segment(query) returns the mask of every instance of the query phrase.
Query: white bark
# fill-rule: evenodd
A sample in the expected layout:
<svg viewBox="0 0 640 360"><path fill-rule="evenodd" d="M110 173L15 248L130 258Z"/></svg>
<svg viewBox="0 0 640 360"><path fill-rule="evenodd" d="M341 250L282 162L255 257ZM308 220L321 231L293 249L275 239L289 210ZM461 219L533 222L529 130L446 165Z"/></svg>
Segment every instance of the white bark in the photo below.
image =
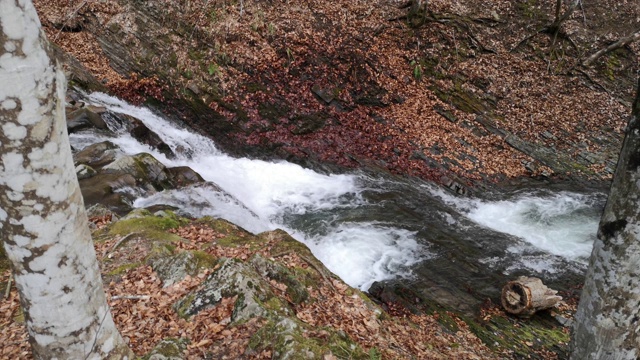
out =
<svg viewBox="0 0 640 360"><path fill-rule="evenodd" d="M49 46L45 39L35 10L30 0L0 0L0 127L0 230L4 247L13 267L15 283L19 291L35 359L127 359L133 356L115 327L106 301L99 270L75 173L67 134L64 108L65 80L49 55Z"/></svg>
<svg viewBox="0 0 640 360"><path fill-rule="evenodd" d="M620 360L640 358L640 79L638 90L617 167L608 201L606 205L592 253L583 291L575 320L571 345L573 360Z"/></svg>

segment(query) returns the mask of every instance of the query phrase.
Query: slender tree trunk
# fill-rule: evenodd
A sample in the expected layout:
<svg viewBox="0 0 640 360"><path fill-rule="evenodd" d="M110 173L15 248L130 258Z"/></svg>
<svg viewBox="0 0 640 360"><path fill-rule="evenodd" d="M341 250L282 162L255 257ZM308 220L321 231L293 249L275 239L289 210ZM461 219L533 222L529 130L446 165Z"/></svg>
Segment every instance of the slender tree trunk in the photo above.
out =
<svg viewBox="0 0 640 360"><path fill-rule="evenodd" d="M576 315L571 344L572 360L620 360L640 358L640 78L637 93L610 193L599 227L598 236L593 249L582 295Z"/></svg>
<svg viewBox="0 0 640 360"><path fill-rule="evenodd" d="M0 127L0 230L3 245L12 264L15 282L20 296L33 353L36 359L128 359L133 355L116 329L107 304L77 180L75 175L66 127L64 107L65 91L65 78L52 59L49 45L40 29L40 23L31 0L0 0Z"/></svg>

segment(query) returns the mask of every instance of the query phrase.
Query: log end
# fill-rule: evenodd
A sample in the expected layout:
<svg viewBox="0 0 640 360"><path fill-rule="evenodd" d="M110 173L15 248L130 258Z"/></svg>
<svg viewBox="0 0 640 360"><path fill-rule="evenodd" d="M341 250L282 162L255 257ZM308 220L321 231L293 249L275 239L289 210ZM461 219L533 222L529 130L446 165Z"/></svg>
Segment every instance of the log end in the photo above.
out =
<svg viewBox="0 0 640 360"><path fill-rule="evenodd" d="M502 305L506 312L519 316L528 317L540 310L552 307L562 300L562 297L556 295L557 291L553 290L544 285L540 279L531 277L521 277L516 280L508 282L503 288L501 298Z"/></svg>

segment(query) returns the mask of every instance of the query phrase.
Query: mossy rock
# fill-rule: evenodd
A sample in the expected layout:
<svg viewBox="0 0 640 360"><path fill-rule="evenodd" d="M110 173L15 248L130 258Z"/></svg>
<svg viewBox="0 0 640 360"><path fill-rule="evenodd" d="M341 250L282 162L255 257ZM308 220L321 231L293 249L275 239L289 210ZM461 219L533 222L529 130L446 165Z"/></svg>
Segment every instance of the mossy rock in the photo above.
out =
<svg viewBox="0 0 640 360"><path fill-rule="evenodd" d="M221 258L219 261L220 267L207 277L199 288L174 304L174 308L180 317L187 318L196 314L202 310L212 307L219 303L222 299L237 296L231 321L238 322L245 321L253 317L262 317L267 315L268 311L262 304L275 296L271 290L270 286L256 271L253 267L237 259Z"/></svg>
<svg viewBox="0 0 640 360"><path fill-rule="evenodd" d="M130 263L121 265L114 269L108 272L107 275L112 276L116 276L121 275L127 272L128 270L133 269L138 267L142 264L138 262L134 263Z"/></svg>
<svg viewBox="0 0 640 360"><path fill-rule="evenodd" d="M470 330L490 348L497 351L511 350L516 358L539 359L545 359L535 351L542 349L555 352L561 358L568 358L569 329L554 323L554 319L546 319L543 314L536 314L533 318L525 320L503 316L494 316L486 322L482 323L471 319L463 319L469 326Z"/></svg>
<svg viewBox="0 0 640 360"><path fill-rule="evenodd" d="M137 233L148 238L173 242L182 240L179 236L168 232L168 230L177 228L189 222L188 220L179 217L169 211L165 212L172 215L163 217L155 216L143 209L136 209L136 210L110 226L107 231L111 235L116 235L125 236L132 233Z"/></svg>
<svg viewBox="0 0 640 360"><path fill-rule="evenodd" d="M249 355L259 353L264 350L270 349L273 354L272 359L321 359L328 355L332 355L340 359L371 359L370 354L366 352L356 343L343 333L332 328L325 328L319 329L313 328L295 318L277 316L271 319L258 331L252 336L246 350L245 354ZM314 333L323 333L322 337L309 336L310 330L314 330Z"/></svg>
<svg viewBox="0 0 640 360"><path fill-rule="evenodd" d="M276 262L268 260L258 255L256 255L249 261L261 275L284 284L287 286L286 293L293 304L299 304L309 299L309 294L304 283L300 281L297 276L284 266Z"/></svg>
<svg viewBox="0 0 640 360"><path fill-rule="evenodd" d="M180 360L184 359L184 352L186 349L189 342L186 338L168 338L160 341L148 354L144 356L141 360Z"/></svg>
<svg viewBox="0 0 640 360"><path fill-rule="evenodd" d="M111 163L103 167L103 172L107 174L130 174L135 178L138 186L145 187L149 190L156 190L160 191L166 189L170 189L175 187L171 181L171 175L163 164L150 154L146 153L142 153L131 156L124 156L120 157Z"/></svg>
<svg viewBox="0 0 640 360"><path fill-rule="evenodd" d="M196 220L195 224L203 224L208 226L217 232L225 236L216 240L217 244L224 247L237 247L247 245L254 250L264 244L266 240L262 238L258 237L244 229L226 220L213 218L208 216Z"/></svg>
<svg viewBox="0 0 640 360"><path fill-rule="evenodd" d="M149 262L153 269L158 275L163 282L163 286L167 287L184 279L187 275L192 276L196 276L201 270L215 267L218 259L202 251L184 251L173 255L163 257L161 256L152 257Z"/></svg>

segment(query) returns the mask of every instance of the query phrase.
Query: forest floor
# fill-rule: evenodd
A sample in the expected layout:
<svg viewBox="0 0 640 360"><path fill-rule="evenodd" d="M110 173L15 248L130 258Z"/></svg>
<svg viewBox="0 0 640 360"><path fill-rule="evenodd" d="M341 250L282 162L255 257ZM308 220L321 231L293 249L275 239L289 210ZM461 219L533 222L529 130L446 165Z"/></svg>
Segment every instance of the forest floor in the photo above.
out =
<svg viewBox="0 0 640 360"><path fill-rule="evenodd" d="M534 0L479 1L434 0L411 14L411 3L394 0L366 1L177 1L161 0L150 2L119 0L95 1L35 0L43 26L50 39L79 62L109 90L132 101L144 101L147 96L163 99L168 93L202 102L229 125L228 141L267 149L277 156L298 161L310 159L346 167L373 165L396 173L415 176L447 184L453 179L471 188L479 182L497 182L520 177L575 178L607 181L612 175L635 88L640 61L640 43L635 42L608 53L589 66L581 65L585 58L617 40L640 30L640 2L623 0L583 1L556 33L547 29L555 17L555 2ZM2 358L29 358L25 329L20 327L17 295L14 290L0 305L3 342ZM468 358L511 358L513 354L491 352L459 323L461 338L454 340L443 335L443 350L468 351ZM136 295L159 285L147 266L131 270L127 290ZM427 326L434 318L417 319L399 309L395 315L411 319L397 330L406 345L416 344L418 323ZM133 336L140 339L139 354L149 350L153 342L142 339L141 330L131 327ZM105 39L117 39L127 49L115 51ZM197 128L207 131L211 124L185 119ZM496 307L478 316L503 316ZM165 24L163 32L151 31L153 23ZM558 354L540 353L536 358L557 358ZM215 316L225 317L228 309L223 306ZM139 311L169 311L159 306ZM8 272L4 271L0 283L7 284ZM153 45L167 45L160 51L153 52ZM78 75L70 70L70 79L78 82ZM220 336L236 336L220 330Z"/></svg>
<svg viewBox="0 0 640 360"><path fill-rule="evenodd" d="M169 89L180 97L197 99L217 114L227 129L209 133L218 140L260 147L259 155L268 152L293 160L308 159L350 167L366 164L447 184L452 177L467 186L519 177L576 178L606 180L612 177L639 70L640 43L636 41L604 55L589 66L581 65L585 58L620 38L640 31L640 4L634 1L582 1L557 30L549 28L555 17L555 2L531 0L505 1L433 1L413 11L412 2L393 0L374 1L234 2L219 1L193 2L157 1L149 4L124 1L85 1L36 0L48 36L84 65L111 90L133 100ZM188 118L191 124L206 131L213 124Z"/></svg>

